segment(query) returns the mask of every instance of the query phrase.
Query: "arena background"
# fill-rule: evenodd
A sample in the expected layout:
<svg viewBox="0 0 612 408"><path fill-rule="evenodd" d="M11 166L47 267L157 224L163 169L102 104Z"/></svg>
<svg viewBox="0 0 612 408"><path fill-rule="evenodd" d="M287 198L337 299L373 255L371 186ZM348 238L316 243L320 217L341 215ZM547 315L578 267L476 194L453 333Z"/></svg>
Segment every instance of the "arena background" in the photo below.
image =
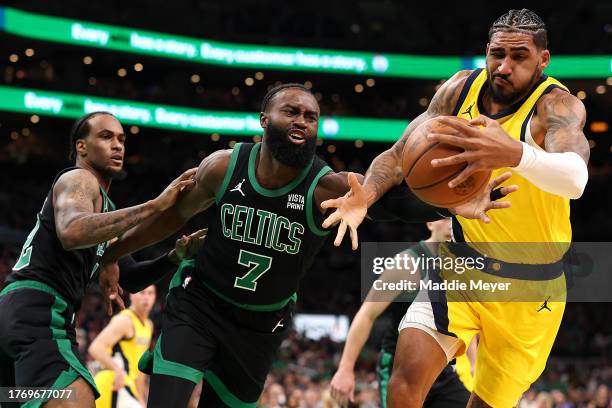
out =
<svg viewBox="0 0 612 408"><path fill-rule="evenodd" d="M384 133L421 113L444 77L436 73L436 63L426 63L406 76L393 76L382 73L336 73L303 69L287 70L265 67L210 64L96 47L40 39L22 33L52 30L47 27L10 22L10 9L82 21L228 43L268 45L288 47L359 51L374 54L405 54L458 57L465 68L484 54L490 22L510 8L530 7L546 21L552 58L576 55L555 67L566 75L556 75L585 103L588 119L584 130L591 146L590 179L582 199L572 202L572 222L575 241L609 241L612 228L610 180L612 173L612 135L609 128L612 105L612 3L604 1L578 1L567 7L555 2L489 4L458 2L449 10L434 2L370 1L314 1L293 4L267 1L159 1L68 1L46 2L26 0L0 3L0 70L2 77L0 101L0 283L10 271L56 172L67 166L68 132L73 119L33 108L13 106L8 94L21 90L50 91L210 111L227 111L257 114L263 94L278 81L306 83L313 88L324 116L397 120L393 122L372 122L368 137L348 135L348 140L325 136L317 151L336 170L364 171L374 157L400 135ZM609 392L612 381L612 321L609 304L575 303L569 304L547 368L520 405L527 407L611 406ZM128 137L126 160L127 180L112 184L111 197L121 208L152 198L181 171L197 165L204 156L241 140L251 140L258 132L243 136L223 132L189 131L153 127L122 119ZM273 407L283 393L288 406L320 407L344 345L325 336L317 340L297 332L283 344L261 404ZM329 240L300 287L298 313L352 317L360 305L359 252L352 252L346 242L336 250ZM358 406L378 406L375 376L375 362L379 338L385 324L384 318L378 323L358 365ZM424 238L427 230L421 225L367 222L359 229L362 241L414 241ZM99 292L93 286L78 316L79 340L82 352L109 319L103 313ZM138 253L140 259L160 254L172 245L170 240ZM153 317L158 327L166 283L161 284ZM186 226L186 233L209 222L206 212ZM340 120L325 131L332 134ZM387 142L371 141L378 136Z"/></svg>

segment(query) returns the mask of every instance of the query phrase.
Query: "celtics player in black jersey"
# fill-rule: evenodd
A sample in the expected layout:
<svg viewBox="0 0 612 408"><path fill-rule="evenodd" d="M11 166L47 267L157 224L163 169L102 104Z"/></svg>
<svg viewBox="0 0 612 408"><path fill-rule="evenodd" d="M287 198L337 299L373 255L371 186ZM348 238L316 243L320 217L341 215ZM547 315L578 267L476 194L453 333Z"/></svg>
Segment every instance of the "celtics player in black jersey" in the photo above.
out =
<svg viewBox="0 0 612 408"><path fill-rule="evenodd" d="M100 268L99 262L110 240L150 217L172 206L182 190L193 185L192 179L195 169L185 173L171 183L158 197L142 204L117 211L107 194L112 179L122 175L125 135L122 126L112 114L104 112L93 112L83 117L75 123L71 133L71 159L77 159L74 166L63 170L57 175L37 217L35 226L28 236L18 260L6 280L7 285L0 294L0 387L40 387L72 390L76 398L48 401L44 398L27 402L23 407L94 407L94 399L98 394L91 375L78 359L74 319L88 284Z"/></svg>
<svg viewBox="0 0 612 408"><path fill-rule="evenodd" d="M194 386L203 378L204 382L200 406L213 407L220 406L255 407L276 351L289 330L299 282L321 247L328 232L321 228L323 217L322 201L344 195L350 188L358 189L358 177L353 174L333 172L315 153L320 109L312 93L301 84L284 84L271 89L263 99L259 121L264 131L262 143L237 143L232 150L218 150L203 160L195 176L196 185L164 213L124 234L105 254L103 274L108 282L118 281L118 270L111 266L119 257L170 236L196 214L216 203L214 220L209 227L207 241L194 260L181 265L168 295L162 330L151 361L141 360L142 368L152 373L148 407L185 407ZM412 196L400 201L399 209L417 220L442 218L437 209L425 206ZM490 207L489 188L474 206L478 206L476 213ZM184 274L187 269L193 270L191 276Z"/></svg>
<svg viewBox="0 0 612 408"><path fill-rule="evenodd" d="M340 362L330 384L332 397L342 406L346 406L349 401L354 403L355 379L355 365L362 349L369 337L375 320L386 311L390 316L390 323L384 333L377 365L378 388L381 406L386 408L387 389L392 370L400 323L411 301L417 293L386 293L381 296L372 289L352 321ZM446 366L433 385L425 400L424 406L428 408L462 408L466 406L471 388L471 379L470 366L475 363L475 350L471 349L472 353L459 357L467 361L458 362L455 369L450 365ZM436 242L451 240L451 223L449 217L441 220L426 223L432 235L426 240L402 252L414 257L431 257ZM393 270L388 270L380 276L380 281L397 282L401 280ZM403 273L398 271L400 276L405 277Z"/></svg>

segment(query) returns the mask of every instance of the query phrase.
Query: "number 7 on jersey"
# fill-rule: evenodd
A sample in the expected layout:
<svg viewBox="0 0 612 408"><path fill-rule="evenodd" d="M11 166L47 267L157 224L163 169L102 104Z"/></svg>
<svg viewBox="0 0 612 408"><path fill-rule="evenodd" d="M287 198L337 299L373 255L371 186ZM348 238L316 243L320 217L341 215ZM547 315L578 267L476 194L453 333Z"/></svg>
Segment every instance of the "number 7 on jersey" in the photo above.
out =
<svg viewBox="0 0 612 408"><path fill-rule="evenodd" d="M238 264L251 268L243 277L236 277L234 287L235 287L251 291L256 291L257 285L257 280L270 269L272 262L272 258L270 257L254 253L244 250L240 250L238 261Z"/></svg>

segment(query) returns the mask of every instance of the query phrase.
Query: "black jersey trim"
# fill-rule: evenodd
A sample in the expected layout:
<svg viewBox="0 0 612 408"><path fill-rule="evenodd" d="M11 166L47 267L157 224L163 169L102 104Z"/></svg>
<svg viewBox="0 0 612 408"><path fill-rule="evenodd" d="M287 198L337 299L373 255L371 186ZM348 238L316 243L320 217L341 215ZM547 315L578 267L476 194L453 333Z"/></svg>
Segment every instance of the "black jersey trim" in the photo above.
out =
<svg viewBox="0 0 612 408"><path fill-rule="evenodd" d="M242 143L236 143L232 151L229 164L220 188L216 195L215 200L216 204L218 204L223 196L232 177L238 157L239 153Z"/></svg>
<svg viewBox="0 0 612 408"><path fill-rule="evenodd" d="M477 100L477 104L480 114L484 115L490 118L495 120L500 119L515 113L527 100L535 91L548 77L547 75L542 75L542 77L536 82L528 93L522 99L515 103L502 110L496 114L491 114L487 113L484 107L483 97L486 89L489 85L486 80L484 83L478 92Z"/></svg>
<svg viewBox="0 0 612 408"><path fill-rule="evenodd" d="M329 166L324 166L314 178L310 186L307 194L306 211L307 223L311 232L318 236L324 236L328 235L330 231L327 231L319 228L314 221L314 217L313 198L315 189L318 183L319 179L332 170Z"/></svg>
<svg viewBox="0 0 612 408"><path fill-rule="evenodd" d="M468 77L464 84L452 114L454 116L458 116L460 109L463 104L472 85L476 78L479 76L483 69L482 68L474 70Z"/></svg>
<svg viewBox="0 0 612 408"><path fill-rule="evenodd" d="M557 84L550 84L542 93L538 98L538 99L534 104L529 113L525 119L521 127L520 141L525 142L527 126L533 114L537 107L538 102L541 97L549 93L553 90L558 88L564 91L568 91Z"/></svg>
<svg viewBox="0 0 612 408"><path fill-rule="evenodd" d="M114 203L109 197L106 191L100 185L100 190L104 201L103 208L103 212L108 212L110 206L110 211L115 211L116 207Z"/></svg>
<svg viewBox="0 0 612 408"><path fill-rule="evenodd" d="M278 197L287 194L301 183L309 173L314 161L314 157L308 165L304 167L300 174L288 184L278 189L268 189L260 185L257 180L255 172L255 165L257 154L261 147L261 143L258 143L253 146L249 156L248 171L249 182L257 193L267 197Z"/></svg>

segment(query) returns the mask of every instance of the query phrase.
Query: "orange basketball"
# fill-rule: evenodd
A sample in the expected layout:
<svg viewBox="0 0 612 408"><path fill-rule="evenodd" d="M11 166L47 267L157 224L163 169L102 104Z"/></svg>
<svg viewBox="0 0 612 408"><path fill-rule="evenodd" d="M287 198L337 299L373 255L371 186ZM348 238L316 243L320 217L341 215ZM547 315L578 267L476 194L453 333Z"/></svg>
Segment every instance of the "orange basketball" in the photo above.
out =
<svg viewBox="0 0 612 408"><path fill-rule="evenodd" d="M437 207L450 208L460 205L468 201L483 190L490 179L491 171L483 171L474 173L465 181L452 189L448 187L448 182L458 175L468 164L464 162L460 164L440 167L431 167L431 160L448 157L461 153L463 149L455 146L428 141L426 137L431 133L445 133L464 137L459 131L440 122L439 118L433 118L418 126L412 133L404 146L402 164L403 172L406 182L411 189L422 201ZM468 122L464 119L449 116L445 118L456 121Z"/></svg>

